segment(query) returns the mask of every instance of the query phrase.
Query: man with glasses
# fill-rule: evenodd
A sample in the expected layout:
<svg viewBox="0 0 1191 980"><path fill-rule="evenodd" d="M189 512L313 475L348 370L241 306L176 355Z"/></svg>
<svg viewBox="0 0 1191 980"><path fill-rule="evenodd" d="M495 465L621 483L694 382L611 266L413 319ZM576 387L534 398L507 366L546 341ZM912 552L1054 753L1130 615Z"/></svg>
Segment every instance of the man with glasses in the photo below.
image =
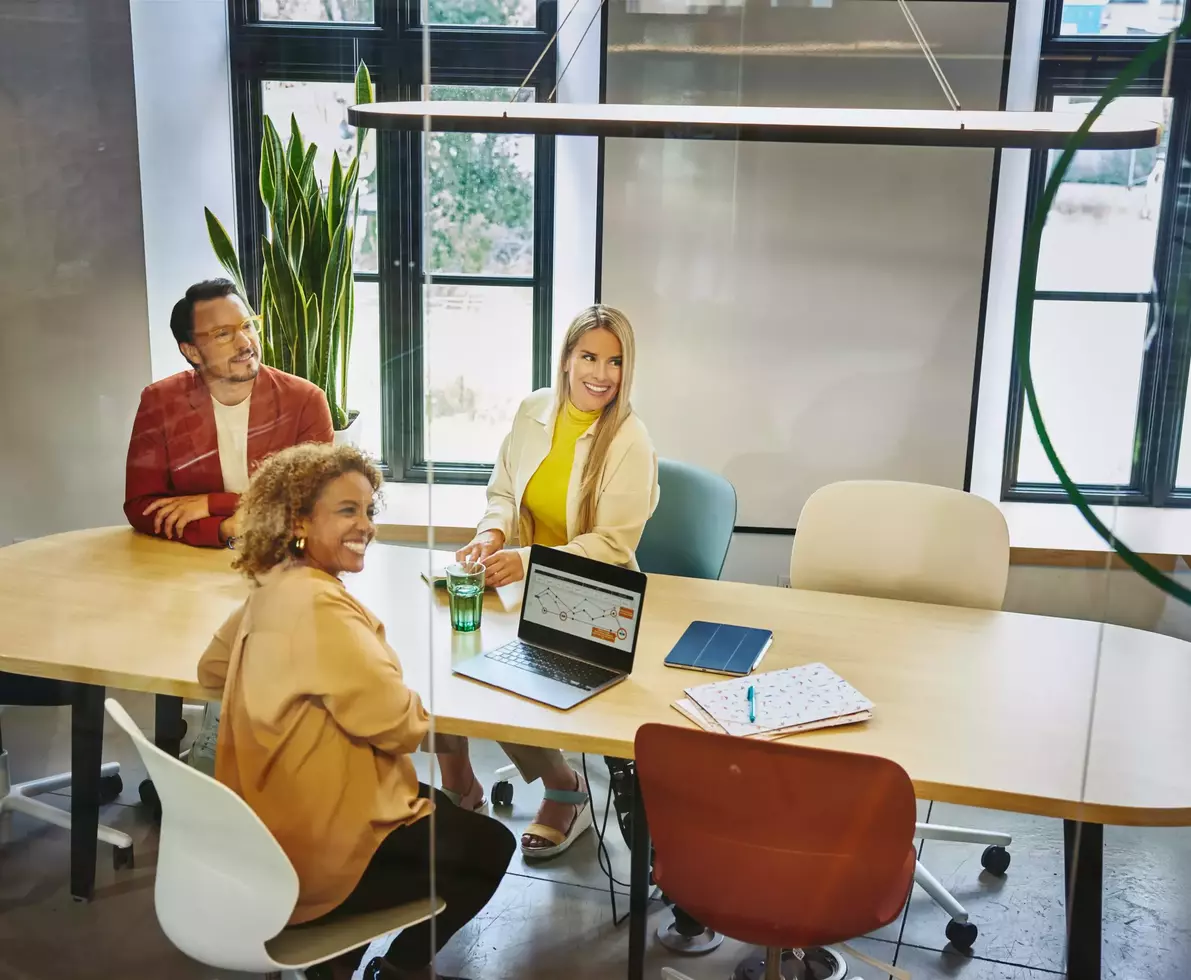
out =
<svg viewBox="0 0 1191 980"><path fill-rule="evenodd" d="M195 283L173 309L169 326L191 369L150 384L142 393L128 450L124 512L131 526L142 532L202 547L234 546L234 516L239 499L257 462L274 452L304 442L332 442L334 431L325 395L315 384L263 365L256 320L231 280L219 279Z"/></svg>

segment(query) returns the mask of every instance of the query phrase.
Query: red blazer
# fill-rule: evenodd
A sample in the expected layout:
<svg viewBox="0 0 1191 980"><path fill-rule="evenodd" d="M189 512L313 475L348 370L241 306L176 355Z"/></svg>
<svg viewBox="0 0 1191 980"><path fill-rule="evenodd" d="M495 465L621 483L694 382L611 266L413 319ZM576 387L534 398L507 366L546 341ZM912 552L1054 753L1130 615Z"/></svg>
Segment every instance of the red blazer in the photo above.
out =
<svg viewBox="0 0 1191 980"><path fill-rule="evenodd" d="M132 526L143 533L154 534L154 515L143 515L150 503L160 497L207 493L211 516L187 524L182 539L195 546L219 547L219 524L236 511L239 495L224 491L211 396L197 371L187 370L151 384L143 390L130 441L126 467L125 515ZM253 387L249 412L247 454L250 474L263 458L284 448L306 442L333 442L333 427L325 394L311 382L262 365Z"/></svg>

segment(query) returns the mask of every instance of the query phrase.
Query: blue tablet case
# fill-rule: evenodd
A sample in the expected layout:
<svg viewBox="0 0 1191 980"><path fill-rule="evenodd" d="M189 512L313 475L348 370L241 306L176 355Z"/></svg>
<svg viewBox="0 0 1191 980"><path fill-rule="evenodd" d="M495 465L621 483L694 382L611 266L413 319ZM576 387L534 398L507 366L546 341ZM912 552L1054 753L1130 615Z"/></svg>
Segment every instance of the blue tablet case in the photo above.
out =
<svg viewBox="0 0 1191 980"><path fill-rule="evenodd" d="M696 621L691 623L664 661L667 666L678 667L741 676L747 674L757 666L772 641L772 630Z"/></svg>

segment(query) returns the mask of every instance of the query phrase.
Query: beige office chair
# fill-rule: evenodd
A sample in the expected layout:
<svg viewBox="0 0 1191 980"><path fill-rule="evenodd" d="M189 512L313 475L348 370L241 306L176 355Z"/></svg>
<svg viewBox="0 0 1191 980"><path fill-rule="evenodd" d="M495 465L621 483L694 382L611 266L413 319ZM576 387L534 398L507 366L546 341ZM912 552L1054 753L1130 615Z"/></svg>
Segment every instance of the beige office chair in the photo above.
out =
<svg viewBox="0 0 1191 980"><path fill-rule="evenodd" d="M285 928L298 898L299 881L292 864L269 830L241 798L218 782L152 745L120 704L109 698L105 703L108 713L133 741L158 791L163 811L155 884L155 903L158 919L169 940L183 952L203 964L220 969L282 975L287 980L301 980L306 969L385 935L429 919L446 907L442 898L426 899L372 913L339 917L299 928Z"/></svg>
<svg viewBox="0 0 1191 980"><path fill-rule="evenodd" d="M798 521L790 567L791 588L999 610L1004 598L1009 568L1009 539L1005 519L996 506L980 497L956 490L928 485L887 481L849 481L824 486L808 499ZM1010 835L931 824L917 824L917 838L983 844L982 867L1001 876L1010 864ZM914 879L951 918L945 933L955 948L967 950L979 934L963 906L918 862Z"/></svg>

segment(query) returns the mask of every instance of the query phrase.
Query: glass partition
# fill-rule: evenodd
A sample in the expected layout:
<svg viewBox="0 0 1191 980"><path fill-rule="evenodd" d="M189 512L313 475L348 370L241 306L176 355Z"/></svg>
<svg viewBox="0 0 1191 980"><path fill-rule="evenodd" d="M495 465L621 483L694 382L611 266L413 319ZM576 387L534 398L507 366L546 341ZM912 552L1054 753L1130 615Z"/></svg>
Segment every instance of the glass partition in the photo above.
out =
<svg viewBox="0 0 1191 980"><path fill-rule="evenodd" d="M8 403L0 488L0 977L268 975L310 963L309 978L760 978L780 942L783 977L1188 977L1191 780L1180 725L1191 684L1191 460L1188 444L1188 70L1181 2L578 0L253 0L112 3L0 6L0 80L9 137L0 153L0 376ZM610 130L561 118L593 104L608 114L718 107L881 110L885 130L816 131ZM1051 113L1154 132L1100 149L999 137L984 145L931 145L899 112ZM356 114L373 103L420 103L417 125ZM518 114L556 111L553 124L516 125ZM466 125L442 112L474 105Z"/></svg>

